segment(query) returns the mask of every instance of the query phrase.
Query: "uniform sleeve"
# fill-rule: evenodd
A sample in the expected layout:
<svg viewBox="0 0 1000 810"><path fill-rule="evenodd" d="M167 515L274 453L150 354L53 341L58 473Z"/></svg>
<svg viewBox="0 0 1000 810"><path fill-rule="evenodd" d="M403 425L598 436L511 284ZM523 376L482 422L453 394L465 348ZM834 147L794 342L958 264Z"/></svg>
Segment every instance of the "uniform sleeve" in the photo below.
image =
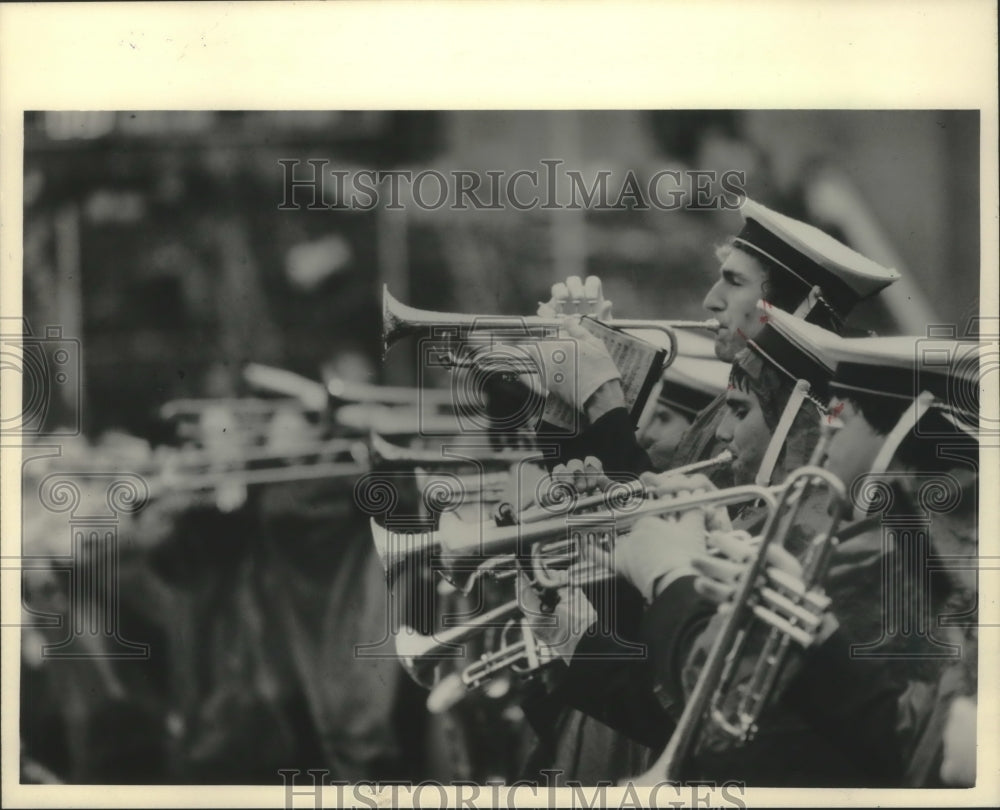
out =
<svg viewBox="0 0 1000 810"><path fill-rule="evenodd" d="M892 784L898 784L902 778L913 741L910 735L901 735L903 708L922 717L929 715L933 702L934 687L917 682L906 685L893 680L882 661L852 658L848 639L838 630L822 644L811 650L803 657L802 666L789 683L783 696L784 701L814 727L826 733L841 749L855 758L859 764ZM907 720L914 726L922 724L911 717Z"/></svg>
<svg viewBox="0 0 1000 810"><path fill-rule="evenodd" d="M602 415L598 420L575 436L563 439L560 443L560 462L564 463L571 459L584 459L588 456L595 456L600 460L606 473L612 478L630 478L653 469L649 456L639 445L628 411L624 408L615 408Z"/></svg>
<svg viewBox="0 0 1000 810"><path fill-rule="evenodd" d="M683 702L681 687L681 672L688 654L715 611L715 606L698 596L693 587L695 576L685 576L670 584L646 611L642 618L636 642L616 639L606 634L590 633L580 641L559 692L566 703L650 747L662 747L670 737Z"/></svg>
<svg viewBox="0 0 1000 810"><path fill-rule="evenodd" d="M698 595L694 589L695 575L681 577L670 584L653 602L644 615L640 636L650 649L651 685L660 705L673 716L679 717L684 701L682 674L689 655L716 612L716 606Z"/></svg>
<svg viewBox="0 0 1000 810"><path fill-rule="evenodd" d="M600 722L651 748L661 747L666 744L674 725L655 697L646 646L598 633L591 633L581 639L557 694L564 703L593 717Z"/></svg>
<svg viewBox="0 0 1000 810"><path fill-rule="evenodd" d="M561 672L554 698L644 745L654 747L665 745L673 726L654 695L648 647L639 636L646 604L636 590L618 578L585 588L588 598L595 609L596 621L578 642L569 666Z"/></svg>

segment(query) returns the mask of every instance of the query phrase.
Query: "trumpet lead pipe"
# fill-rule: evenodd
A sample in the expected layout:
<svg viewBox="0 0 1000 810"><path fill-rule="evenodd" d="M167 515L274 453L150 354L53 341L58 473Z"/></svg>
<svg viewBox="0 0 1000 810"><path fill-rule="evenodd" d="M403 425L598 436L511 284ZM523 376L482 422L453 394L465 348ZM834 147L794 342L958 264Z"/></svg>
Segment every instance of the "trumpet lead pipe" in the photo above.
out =
<svg viewBox="0 0 1000 810"><path fill-rule="evenodd" d="M635 498L647 497L646 487L639 480L623 484L619 484L613 489L580 499L568 499L564 502L527 509L522 512L519 519L520 524L536 522L556 515L560 515L579 510L590 509L604 506L612 510L615 504ZM662 474L667 476L686 475L731 464L733 458L732 453L726 450L712 458L677 467Z"/></svg>
<svg viewBox="0 0 1000 810"><path fill-rule="evenodd" d="M583 514L571 528L563 516L556 516L523 525L500 527L459 522L436 532L414 533L393 531L376 523L373 517L371 524L376 550L386 569L405 558L435 551L450 557L484 557L513 552L540 542L566 538L568 532L607 529L607 513L596 513L592 516ZM627 513L614 514L614 521L619 530L627 528L644 516L665 514L703 506L720 506L760 499L771 509L775 509L782 487L762 488L751 484L712 492L650 500ZM592 518L593 526L587 525Z"/></svg>
<svg viewBox="0 0 1000 810"><path fill-rule="evenodd" d="M457 656L454 647L491 628L502 626L521 611L520 603L516 598L481 614L468 621L428 635L423 635L408 627L402 626L396 636L396 644L397 652L407 663L414 664L437 659L453 659Z"/></svg>

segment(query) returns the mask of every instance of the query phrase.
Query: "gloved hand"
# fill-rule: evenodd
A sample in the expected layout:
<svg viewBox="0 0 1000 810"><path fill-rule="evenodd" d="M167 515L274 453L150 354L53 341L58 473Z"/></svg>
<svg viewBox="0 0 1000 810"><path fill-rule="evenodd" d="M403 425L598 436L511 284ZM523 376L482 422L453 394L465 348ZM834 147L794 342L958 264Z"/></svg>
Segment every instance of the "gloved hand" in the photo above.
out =
<svg viewBox="0 0 1000 810"><path fill-rule="evenodd" d="M716 553L712 555L702 555L693 560L693 567L699 575L695 582L695 590L704 597L718 603L726 602L732 597L737 584L746 572L758 549L758 544L744 532L713 532L708 539L708 546ZM802 578L802 568L797 559L785 549L773 544L767 550L767 561L771 566L797 578Z"/></svg>
<svg viewBox="0 0 1000 810"><path fill-rule="evenodd" d="M551 648L568 664L581 638L597 620L597 614L581 588L571 585L559 589L559 601L551 612L543 611L540 596L522 571L518 573L518 598L527 624L537 639Z"/></svg>
<svg viewBox="0 0 1000 810"><path fill-rule="evenodd" d="M554 467L548 479L539 483L540 502L544 505L559 502L567 497L582 496L605 490L612 482L604 475L601 461L593 456L588 456L585 460L571 459L565 464L559 464Z"/></svg>
<svg viewBox="0 0 1000 810"><path fill-rule="evenodd" d="M509 504L515 513L536 505L538 493L546 490L549 477L544 468L534 463L520 463L511 466L506 484L501 495L500 502Z"/></svg>
<svg viewBox="0 0 1000 810"><path fill-rule="evenodd" d="M561 343L546 341L539 342L538 347L542 353L540 367L544 375L543 384L548 392L580 411L584 411L591 397L606 383L617 381L620 393L620 372L608 352L602 341L584 329L577 318L566 318L563 332L575 341L575 357L569 357L566 362L555 363L561 356L558 352L566 353ZM621 393L621 404L624 405L624 395Z"/></svg>
<svg viewBox="0 0 1000 810"><path fill-rule="evenodd" d="M697 573L692 566L693 560L705 551L706 526L704 513L700 510L689 510L663 517L650 516L642 518L634 524L630 532L616 538L612 559L615 570L627 579L642 595L647 603L651 603L659 592L680 576Z"/></svg>
<svg viewBox="0 0 1000 810"><path fill-rule="evenodd" d="M580 325L578 318L566 318L558 340L546 339L534 341L529 344L514 346L496 344L491 347L491 358L516 358L519 365L537 370L541 387L549 396L557 398L568 405L575 411L584 413L593 421L612 407L624 406L624 396L620 383L620 373L602 341L589 333ZM599 389L602 393L600 413L592 413L588 405ZM566 338L572 339L574 345L568 347Z"/></svg>
<svg viewBox="0 0 1000 810"><path fill-rule="evenodd" d="M640 478L647 491L657 499L695 496L717 490L716 486L704 474L680 475L668 471L660 474L644 473ZM724 506L703 506L697 508L705 514L706 528L709 532L726 532L732 529L728 513Z"/></svg>
<svg viewBox="0 0 1000 810"><path fill-rule="evenodd" d="M578 276L571 276L563 283L554 284L551 289L551 299L544 303L539 303L537 314L542 317L554 317L566 314L577 314L588 315L605 322L611 318L612 302L604 299L601 281L597 276L589 276L584 285Z"/></svg>

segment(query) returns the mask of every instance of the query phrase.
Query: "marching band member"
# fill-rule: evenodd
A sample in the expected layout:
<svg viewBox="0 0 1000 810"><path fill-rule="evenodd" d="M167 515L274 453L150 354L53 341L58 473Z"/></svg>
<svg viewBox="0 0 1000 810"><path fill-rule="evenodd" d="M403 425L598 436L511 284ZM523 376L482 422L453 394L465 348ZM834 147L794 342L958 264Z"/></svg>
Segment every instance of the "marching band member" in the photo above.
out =
<svg viewBox="0 0 1000 810"><path fill-rule="evenodd" d="M794 415L786 427L778 426L798 380L805 380L819 398L825 397L833 365L802 353L796 340L769 323L736 359L726 394L726 411L717 429L720 442L737 459L733 467L734 485L752 484L773 442L776 450L776 481L808 462L818 437L819 412L815 398L805 398L790 405ZM579 642L561 693L568 703L651 747L663 746L674 721L650 704L640 685L655 686L641 660L622 664L627 652L592 628ZM720 530L734 528L753 531L760 526L765 513L749 504L730 521L724 509L682 516L679 520ZM646 474L642 480L662 495L702 491L715 488L705 475L677 476L668 473L661 477ZM640 564L630 567L625 577L641 593L647 603L653 600L654 587L661 587L659 566ZM665 522L658 518L644 518L633 527L631 543L662 545ZM804 505L802 522L809 523L819 507L818 499ZM786 723L788 734L794 728Z"/></svg>
<svg viewBox="0 0 1000 810"><path fill-rule="evenodd" d="M752 754L762 737L730 754L704 751L691 766L691 775L724 776L763 785L969 785L974 783L974 754L975 652L975 638L958 639L963 659L930 666L917 662L928 640L911 636L887 640L875 657L853 655L850 643L877 638L878 625L867 627L857 603L870 588L890 600L903 594L881 594L882 569L870 577L859 576L858 556L877 554L883 541L870 530L847 541L837 551L825 585L834 605L775 710L797 715L832 744L831 756L850 761L857 774L842 783L802 766L801 750L791 745L782 754L779 767L767 769L768 759ZM917 422L900 419L913 399L915 344L914 339L864 339L827 344L839 355L833 390L845 397L832 407L844 424L830 442L826 467L849 486L892 453L895 497L903 503L917 500L907 486L929 472L961 481L963 472L937 454L940 446L974 451L975 445L953 414L975 421L978 406L951 402L951 416L933 408ZM657 529L651 522L618 542L614 564L627 578L640 584L652 583L643 634L650 644L656 689L669 702L681 702L691 675L689 658L699 631L713 611L712 604L726 600L753 549L731 537L712 535L713 544L729 558L705 555L706 525L694 518ZM952 560L944 594L927 591L929 578L924 570L910 572L908 596L917 606L933 599L939 616L945 600L968 607L974 604L975 581L968 558L975 553L975 527L965 490L965 509L955 509L933 531L934 551ZM920 381L939 397L947 397L957 374L969 390L977 386L968 367L922 374ZM798 575L798 562L786 549L772 548L769 561L777 567ZM897 541L888 555L911 560L918 554L912 537ZM894 417L901 431L890 428ZM656 535L671 542L653 542ZM780 734L773 742L783 748Z"/></svg>
<svg viewBox="0 0 1000 810"><path fill-rule="evenodd" d="M727 389L729 370L728 366L720 361L699 356L693 357L680 355L664 370L661 380L657 383L639 420L637 435L639 446L648 453L654 470L667 469L681 439L699 413ZM685 335L686 346L697 343L699 353L703 352L702 343L711 354L714 341L699 335Z"/></svg>
<svg viewBox="0 0 1000 810"><path fill-rule="evenodd" d="M720 252L720 277L704 298L703 306L721 323L715 337L715 353L719 360L731 363L748 338L756 337L763 325L756 303L763 298L775 309L791 312L839 334L848 315L856 304L875 295L899 278L899 273L876 264L816 228L773 211L747 198L740 209L746 224ZM583 359L594 364L594 370L582 368L580 373L593 376L598 386L547 381L546 387L581 410L591 427L579 440L585 451L576 456L596 455L608 471L643 472L652 466L636 454L634 438L623 414L624 400L620 384L614 372L601 373L603 346L571 329L571 334L583 344ZM721 448L715 432L726 405L721 395L699 413L677 448L668 469L716 456ZM603 300L599 279L589 278L586 285L574 277L553 287L551 300L540 307L539 314L602 314L610 310L610 303ZM716 475L714 480L723 484L727 477Z"/></svg>
<svg viewBox="0 0 1000 810"><path fill-rule="evenodd" d="M715 338L715 354L720 361L732 362L748 338L756 337L763 325L756 304L762 297L775 308L797 313L838 332L850 311L859 302L874 295L898 279L899 273L874 263L814 227L782 215L747 198L741 209L745 226L720 253L719 278L705 297L704 306L721 324ZM566 459L595 457L612 478L656 470L645 450L638 445L624 405L624 397L617 372L601 342L570 322L568 333L578 341L581 380L546 380L545 388L583 412L587 429L564 449ZM566 732L555 732L549 742L558 762L579 762L587 749L596 770L606 766L609 760L637 762L646 754L633 749L623 754L618 749L629 745L602 725L591 732L579 728L588 722L577 713L561 719ZM679 444L667 469L711 458L724 448L717 429L727 410L725 394L721 394L698 414ZM588 314L607 318L612 305L603 298L600 281L592 276L585 283L573 276L564 284L553 285L551 300L539 307L539 315ZM638 612L623 596L616 600L615 624L624 632ZM731 483L731 475L718 470L711 479L721 486ZM583 463L573 459L568 465L578 467ZM615 773L596 771L614 779Z"/></svg>

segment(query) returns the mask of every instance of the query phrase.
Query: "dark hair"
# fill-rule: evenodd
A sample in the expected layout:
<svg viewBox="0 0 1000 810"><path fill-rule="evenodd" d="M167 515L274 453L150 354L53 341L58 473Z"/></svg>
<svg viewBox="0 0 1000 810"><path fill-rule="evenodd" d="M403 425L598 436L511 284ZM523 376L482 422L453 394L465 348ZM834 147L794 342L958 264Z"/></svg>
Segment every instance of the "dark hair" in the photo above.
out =
<svg viewBox="0 0 1000 810"><path fill-rule="evenodd" d="M845 397L880 436L886 435L894 427L905 410L911 403L908 401L885 397L874 394L853 393Z"/></svg>
<svg viewBox="0 0 1000 810"><path fill-rule="evenodd" d="M970 435L950 422L938 408L931 408L921 419L919 424L910 429L895 453L895 459L903 466L923 472L943 472L956 467L955 456L978 459L978 442L975 437ZM899 421L910 402L874 395L852 394L848 399L880 437L887 435ZM944 456L941 451L946 447L948 453Z"/></svg>
<svg viewBox="0 0 1000 810"><path fill-rule="evenodd" d="M742 350L733 365L730 376L730 384L742 391L752 393L757 397L765 423L772 435L775 431L794 388L794 383L785 375L779 372L749 350ZM807 399L799 409L783 443L777 464L784 467L786 473L797 467L808 463L819 437L819 418L813 402Z"/></svg>
<svg viewBox="0 0 1000 810"><path fill-rule="evenodd" d="M735 237L731 237L716 248L716 255L721 262L735 249L757 261L765 272L766 278L762 285L762 298L777 308L787 312L794 312L808 294L810 289L765 257L735 242ZM843 319L822 299L807 315L804 320L836 334L842 334L844 327Z"/></svg>
<svg viewBox="0 0 1000 810"><path fill-rule="evenodd" d="M789 379L763 362L755 355L744 349L738 354L736 362L732 365L730 375L730 385L744 392L755 395L760 405L765 424L773 432L776 428L794 385ZM752 373L744 366L754 364L754 369Z"/></svg>

